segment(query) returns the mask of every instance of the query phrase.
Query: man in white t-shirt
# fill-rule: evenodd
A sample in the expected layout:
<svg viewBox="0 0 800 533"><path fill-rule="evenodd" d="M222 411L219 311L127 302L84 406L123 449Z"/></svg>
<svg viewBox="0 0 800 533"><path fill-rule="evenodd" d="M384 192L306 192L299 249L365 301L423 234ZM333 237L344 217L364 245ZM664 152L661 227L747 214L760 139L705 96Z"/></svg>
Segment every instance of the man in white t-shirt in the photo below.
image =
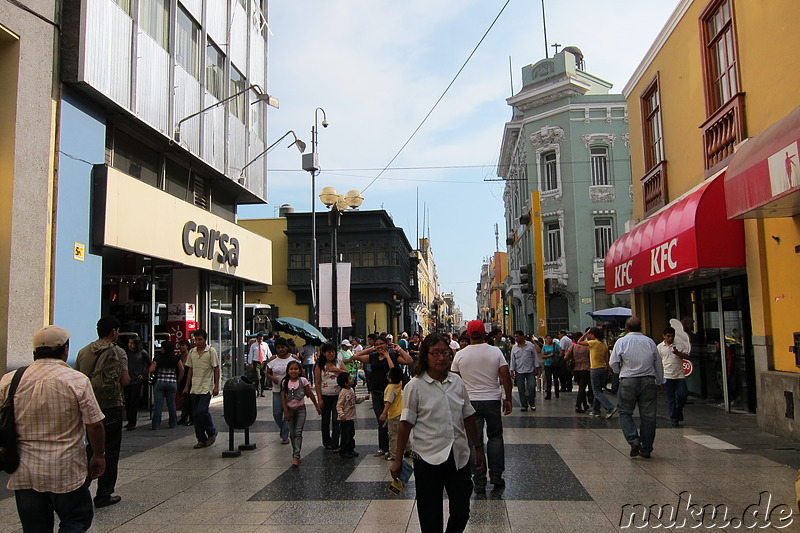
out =
<svg viewBox="0 0 800 533"><path fill-rule="evenodd" d="M486 343L486 331L483 322L479 320L468 322L467 333L470 339L470 345L460 350L456 355L450 369L462 377L472 405L476 411L476 421L479 439L483 439L484 424L487 434L486 454L488 464L489 480L496 488L503 487L505 483L502 477L504 470L504 450L502 420L501 412L507 415L512 412L512 386L508 364L501 350ZM475 494L486 493L487 470L485 465L481 470L473 469L473 479ZM484 443L480 442L472 445L479 446Z"/></svg>

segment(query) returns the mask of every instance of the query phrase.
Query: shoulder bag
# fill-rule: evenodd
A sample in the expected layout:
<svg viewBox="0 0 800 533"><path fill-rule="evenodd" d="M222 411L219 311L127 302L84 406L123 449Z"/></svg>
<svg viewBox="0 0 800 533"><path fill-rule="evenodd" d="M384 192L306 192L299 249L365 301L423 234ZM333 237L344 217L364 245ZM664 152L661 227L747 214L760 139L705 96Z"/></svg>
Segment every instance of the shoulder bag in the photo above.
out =
<svg viewBox="0 0 800 533"><path fill-rule="evenodd" d="M0 408L0 466L6 472L10 474L15 472L19 465L18 436L16 429L14 410L14 396L19 383L23 374L27 368L27 366L18 369L15 373L10 385L6 399Z"/></svg>

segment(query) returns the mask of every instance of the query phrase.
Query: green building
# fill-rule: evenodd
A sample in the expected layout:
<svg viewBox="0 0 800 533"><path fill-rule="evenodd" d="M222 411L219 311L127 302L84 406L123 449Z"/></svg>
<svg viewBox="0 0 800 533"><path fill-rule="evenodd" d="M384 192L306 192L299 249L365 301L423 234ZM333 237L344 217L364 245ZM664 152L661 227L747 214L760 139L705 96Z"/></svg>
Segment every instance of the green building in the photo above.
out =
<svg viewBox="0 0 800 533"><path fill-rule="evenodd" d="M514 329L540 333L539 325L548 332L583 329L592 323L587 312L625 303L626 295L607 296L604 289L604 257L615 238L625 233L625 225L631 218L631 181L627 106L623 94L610 94L611 84L584 71L583 54L575 47L568 47L553 56L522 68L523 88L506 101L513 109L513 117L505 126L497 175L506 180L504 196L505 204L509 273L505 283L506 301L512 304ZM546 319L537 315L536 272L544 272ZM541 222L541 239L533 238L538 214ZM536 246L542 247L543 265L536 265ZM536 191L541 205L536 205Z"/></svg>

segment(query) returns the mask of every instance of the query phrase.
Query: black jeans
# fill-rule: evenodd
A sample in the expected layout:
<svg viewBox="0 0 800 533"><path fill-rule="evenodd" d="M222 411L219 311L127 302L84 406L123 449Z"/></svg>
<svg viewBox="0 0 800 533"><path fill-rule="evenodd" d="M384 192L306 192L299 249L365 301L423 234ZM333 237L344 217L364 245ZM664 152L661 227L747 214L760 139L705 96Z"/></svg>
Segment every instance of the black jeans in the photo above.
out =
<svg viewBox="0 0 800 533"><path fill-rule="evenodd" d="M118 467L122 436L124 407L120 406L101 410L105 416L103 421L105 432L105 458L106 466L104 474L98 478L96 497L105 497L110 496L114 493L118 472ZM92 449L90 443L87 447L87 455L91 460L92 454Z"/></svg>
<svg viewBox="0 0 800 533"><path fill-rule="evenodd" d="M474 485L480 487L486 487L487 467L490 481L501 479L505 469L504 454L504 445L502 419L502 400L490 400L488 401L470 401L475 411L475 422L480 444L483 444L484 426L486 430L486 463L481 471L474 468L474 451L471 447L470 458Z"/></svg>
<svg viewBox="0 0 800 533"><path fill-rule="evenodd" d="M470 513L470 502L473 486L470 476L470 464L457 470L452 451L449 457L444 463L437 465L432 465L421 459L414 459L417 510L422 533L441 533L443 529L443 489L448 493L450 515L447 522L446 533L456 533L463 532L468 522Z"/></svg>
<svg viewBox="0 0 800 533"><path fill-rule="evenodd" d="M134 384L130 384L123 388L125 401L125 409L128 425L136 427L137 422L139 405L140 403L143 383L139 381Z"/></svg>
<svg viewBox="0 0 800 533"><path fill-rule="evenodd" d="M321 395L322 401L322 420L321 424L322 438L322 442L323 446L335 449L339 449L340 439L340 424L337 413L336 406L338 399L338 395Z"/></svg>
<svg viewBox="0 0 800 533"><path fill-rule="evenodd" d="M551 388L554 389L556 398L560 397L559 396L558 369L552 366L545 366L545 398L548 399L551 397Z"/></svg>
<svg viewBox="0 0 800 533"><path fill-rule="evenodd" d="M339 421L341 436L340 454L352 454L355 449L355 427L354 420Z"/></svg>
<svg viewBox="0 0 800 533"><path fill-rule="evenodd" d="M573 372L578 383L578 392L575 405L576 409L588 409L592 403L587 396L587 391L590 381L590 370L581 370ZM591 391L589 389L589 395L591 395Z"/></svg>
<svg viewBox="0 0 800 533"><path fill-rule="evenodd" d="M90 480L87 480L82 486L71 492L60 494L49 492L38 492L32 489L16 490L15 495L16 503L23 531L27 533L52 532L54 525L54 512L58 515L60 522L58 532L62 533L83 532L87 531L91 525L94 514L91 496L89 488Z"/></svg>
<svg viewBox="0 0 800 533"><path fill-rule="evenodd" d="M388 429L379 419L379 418L383 411L384 407L384 390L379 391L371 391L371 397L373 406L373 410L378 421L378 449L384 452L389 452L389 438Z"/></svg>

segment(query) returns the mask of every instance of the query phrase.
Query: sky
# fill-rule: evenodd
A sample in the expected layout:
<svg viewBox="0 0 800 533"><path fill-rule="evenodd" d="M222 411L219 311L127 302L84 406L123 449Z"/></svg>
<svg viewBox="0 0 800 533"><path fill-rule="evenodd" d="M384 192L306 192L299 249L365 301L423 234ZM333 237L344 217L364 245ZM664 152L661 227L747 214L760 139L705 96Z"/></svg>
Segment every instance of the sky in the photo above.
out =
<svg viewBox="0 0 800 533"><path fill-rule="evenodd" d="M267 92L280 99L280 108L268 111L268 137L270 144L291 129L310 146L316 107L323 107L330 127L322 128L319 114L318 152L321 169L313 196L318 212L326 209L316 196L323 186L333 186L342 194L352 189L363 190L363 209L386 209L416 249L418 236L430 236L442 293L453 292L466 321L477 317L475 290L482 266L498 249L505 252L504 183L496 179L504 125L513 112L504 100L521 89L521 67L546 58L540 0L270 0L269 5L269 71ZM620 93L676 6L679 0L546 0L547 43L581 48L587 72L613 83L612 93ZM271 218L282 204L289 204L299 212L311 211L311 175L301 169L301 155L287 137L268 154L267 205L239 207L239 218ZM497 21L434 111L385 173L381 173L425 118L499 14ZM499 240L495 240L495 224L499 227Z"/></svg>

